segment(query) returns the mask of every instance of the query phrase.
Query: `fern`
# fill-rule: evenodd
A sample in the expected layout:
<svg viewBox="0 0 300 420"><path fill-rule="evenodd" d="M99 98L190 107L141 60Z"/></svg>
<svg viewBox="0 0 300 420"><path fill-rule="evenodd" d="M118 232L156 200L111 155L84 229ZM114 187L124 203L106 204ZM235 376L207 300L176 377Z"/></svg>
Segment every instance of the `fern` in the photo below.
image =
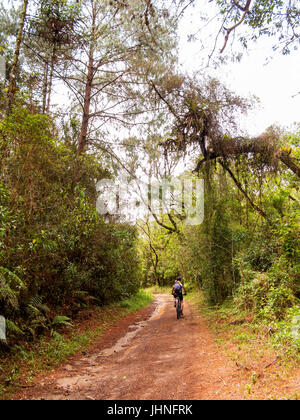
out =
<svg viewBox="0 0 300 420"><path fill-rule="evenodd" d="M26 288L25 284L23 282L17 275L6 268L0 266L0 278L2 278L7 281L10 286L11 287L16 289L19 291Z"/></svg>
<svg viewBox="0 0 300 420"><path fill-rule="evenodd" d="M40 313L47 314L50 312L50 308L45 304L42 303L42 298L39 296L33 296L35 297L31 297L31 298L28 305L29 313L30 311L30 310L34 312L32 313L37 313L37 311Z"/></svg>
<svg viewBox="0 0 300 420"><path fill-rule="evenodd" d="M71 319L69 317L60 315L57 315L53 320L51 324L53 326L51 327L58 326L72 326L72 323L70 321Z"/></svg>
<svg viewBox="0 0 300 420"><path fill-rule="evenodd" d="M3 279L3 278L0 277L0 299L4 301L5 303L5 305L9 305L11 307L16 310L19 308L19 304L18 299L15 293Z"/></svg>
<svg viewBox="0 0 300 420"><path fill-rule="evenodd" d="M49 329L49 320L47 315L50 311L49 307L42 303L42 297L38 296L31 297L27 306L26 311L30 319L30 325L27 330L35 337L38 330L44 330Z"/></svg>
<svg viewBox="0 0 300 420"><path fill-rule="evenodd" d="M29 304L35 307L38 307L41 303L42 305L42 298L39 296L34 296L30 298Z"/></svg>
<svg viewBox="0 0 300 420"><path fill-rule="evenodd" d="M6 328L9 333L11 333L15 335L24 335L24 332L12 321L8 319L6 319Z"/></svg>
<svg viewBox="0 0 300 420"><path fill-rule="evenodd" d="M41 328L47 330L45 329L51 330L51 335L55 328L63 326L73 326L70 322L70 318L65 316L57 315L53 320L49 319L49 314L50 310L48 306L42 303L42 298L39 296L33 296L30 300L27 306L27 312L31 320L30 325L28 329L35 338L36 334L36 330Z"/></svg>
<svg viewBox="0 0 300 420"><path fill-rule="evenodd" d="M0 266L0 300L4 301L6 305L8 305L15 310L18 310L19 308L18 296L21 289L25 289L25 286L21 279L15 274L6 268Z"/></svg>

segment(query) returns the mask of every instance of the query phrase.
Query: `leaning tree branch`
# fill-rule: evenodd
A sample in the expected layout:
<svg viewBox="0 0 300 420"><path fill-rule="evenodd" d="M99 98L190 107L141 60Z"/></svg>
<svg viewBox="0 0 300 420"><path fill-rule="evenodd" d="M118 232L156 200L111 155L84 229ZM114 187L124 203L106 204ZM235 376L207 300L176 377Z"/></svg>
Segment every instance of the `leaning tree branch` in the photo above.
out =
<svg viewBox="0 0 300 420"><path fill-rule="evenodd" d="M153 212L150 205L148 205L148 209L151 213L157 224L165 229L170 233L178 233L178 229L177 226L173 228L165 224L161 221L159 219L155 212ZM168 215L170 219L170 215L168 213ZM174 224L173 225L174 227Z"/></svg>
<svg viewBox="0 0 300 420"><path fill-rule="evenodd" d="M240 9L240 10L244 12L249 11L250 4L252 0L248 0L245 6L241 6L238 2L234 2L234 6L235 6Z"/></svg>
<svg viewBox="0 0 300 420"><path fill-rule="evenodd" d="M178 228L176 223L174 219L170 213L168 213L168 217L174 227L175 232L178 234L179 234Z"/></svg>
<svg viewBox="0 0 300 420"><path fill-rule="evenodd" d="M240 182L238 181L233 173L227 164L224 160L220 160L219 162L221 165L229 174L238 188L242 193L246 199L250 204L254 210L260 214L263 218L267 220L267 216L265 212L253 202L243 188Z"/></svg>
<svg viewBox="0 0 300 420"><path fill-rule="evenodd" d="M290 169L299 177L300 177L300 167L296 164L291 155L290 151L285 150L281 150L279 154L278 159L279 159Z"/></svg>
<svg viewBox="0 0 300 420"><path fill-rule="evenodd" d="M181 122L180 118L179 118L171 104L167 101L165 97L161 94L155 84L151 81L151 85L160 99L166 104L170 112L175 116L177 120L181 123Z"/></svg>
<svg viewBox="0 0 300 420"><path fill-rule="evenodd" d="M243 10L243 14L240 20L234 25L226 30L225 41L224 39L224 44L220 52L222 54L224 51L227 45L228 40L231 32L241 25L245 19L246 16L249 12L249 10L251 3L252 0L247 0L245 7L243 7L238 3L236 2L234 3L236 7L238 7L242 12Z"/></svg>
<svg viewBox="0 0 300 420"><path fill-rule="evenodd" d="M233 138L231 141L227 143L227 152L222 153L221 151L211 151L198 162L196 167L193 172L199 172L204 162L217 159L218 158L231 158L239 156L248 154L270 156L270 149L269 151L268 146L259 141L259 139L252 139L252 141L239 137L237 138ZM296 176L300 177L300 167L295 159L292 155L292 149L286 150L280 150L278 146L278 150L273 152L276 159L280 161L293 172Z"/></svg>

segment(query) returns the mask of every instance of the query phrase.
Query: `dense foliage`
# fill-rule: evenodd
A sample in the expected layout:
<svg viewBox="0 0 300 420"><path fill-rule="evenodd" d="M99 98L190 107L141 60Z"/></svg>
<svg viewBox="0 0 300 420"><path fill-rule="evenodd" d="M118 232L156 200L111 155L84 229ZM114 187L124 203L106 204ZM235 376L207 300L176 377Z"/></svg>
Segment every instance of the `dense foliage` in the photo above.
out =
<svg viewBox="0 0 300 420"><path fill-rule="evenodd" d="M32 335L51 325L58 312L71 317L82 307L93 301L101 304L125 298L136 292L139 286L137 258L134 249L136 235L133 228L126 225L106 224L96 210L94 184L93 179L101 179L105 174L93 156L87 156L85 163L85 177L81 184L73 188L72 179L75 156L71 148L55 139L53 126L48 117L37 114L31 114L24 108L15 108L12 114L2 120L0 127L1 137L0 145L2 157L1 164L0 215L1 219L0 254L0 312L8 319L9 335L12 331Z"/></svg>

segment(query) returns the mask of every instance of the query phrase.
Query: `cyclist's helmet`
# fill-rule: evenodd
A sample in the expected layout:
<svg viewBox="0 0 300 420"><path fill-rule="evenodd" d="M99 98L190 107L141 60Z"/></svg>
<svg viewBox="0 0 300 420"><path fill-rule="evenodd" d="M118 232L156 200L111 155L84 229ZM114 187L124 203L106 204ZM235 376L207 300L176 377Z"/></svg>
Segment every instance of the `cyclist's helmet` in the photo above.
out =
<svg viewBox="0 0 300 420"><path fill-rule="evenodd" d="M175 281L180 282L181 282L181 277L180 276L176 278L178 279Z"/></svg>

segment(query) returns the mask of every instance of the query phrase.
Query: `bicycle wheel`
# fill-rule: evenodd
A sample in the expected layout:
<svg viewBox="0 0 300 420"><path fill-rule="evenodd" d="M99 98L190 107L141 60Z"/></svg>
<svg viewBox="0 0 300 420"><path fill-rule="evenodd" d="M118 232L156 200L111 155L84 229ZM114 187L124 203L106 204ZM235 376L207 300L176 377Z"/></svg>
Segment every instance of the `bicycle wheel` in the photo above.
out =
<svg viewBox="0 0 300 420"><path fill-rule="evenodd" d="M177 313L177 319L179 319L181 314L181 308L180 299L178 296L177 303L176 311Z"/></svg>

